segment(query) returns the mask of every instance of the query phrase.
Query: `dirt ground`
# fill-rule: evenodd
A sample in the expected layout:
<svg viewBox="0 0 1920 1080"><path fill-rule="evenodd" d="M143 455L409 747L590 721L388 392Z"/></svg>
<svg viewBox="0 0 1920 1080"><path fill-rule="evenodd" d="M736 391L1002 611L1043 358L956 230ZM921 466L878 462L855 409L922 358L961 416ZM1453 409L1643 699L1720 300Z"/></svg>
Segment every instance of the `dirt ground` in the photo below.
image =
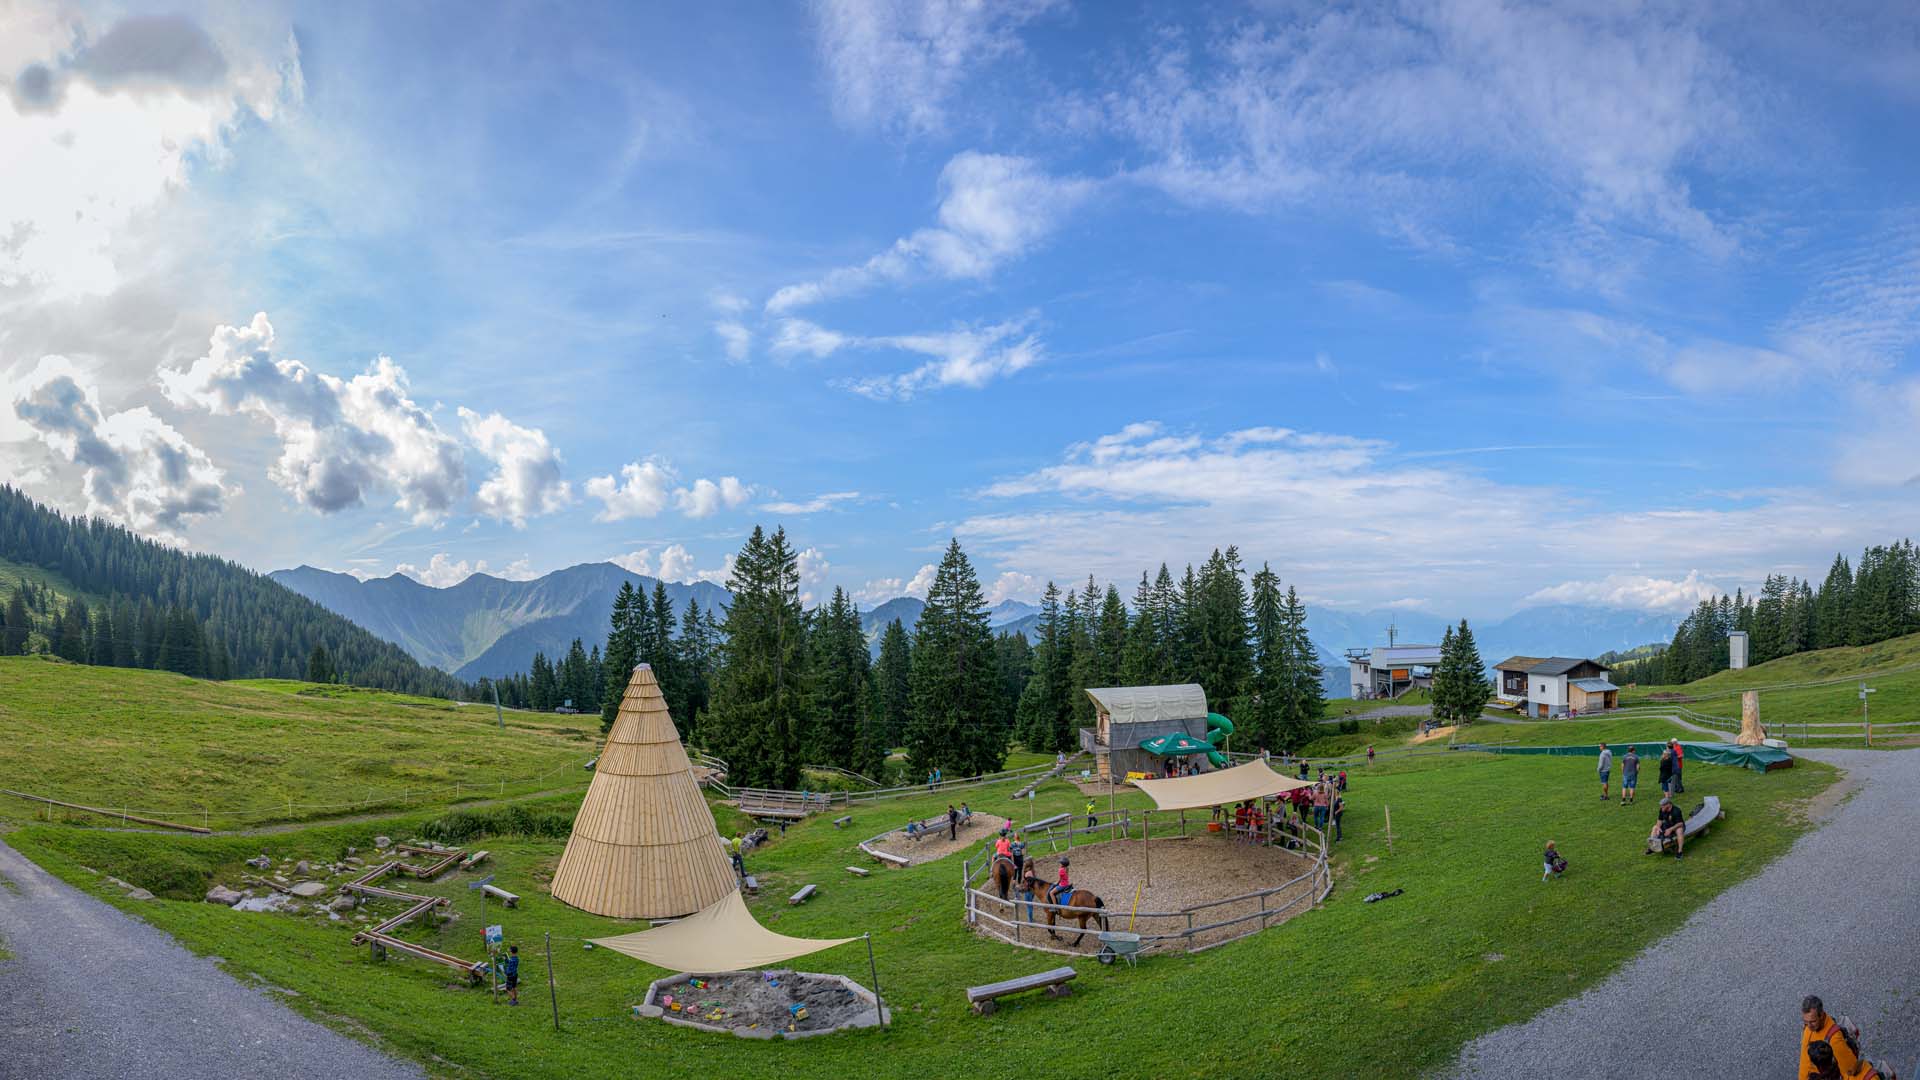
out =
<svg viewBox="0 0 1920 1080"><path fill-rule="evenodd" d="M1455 732L1456 727L1451 725L1433 729L1423 735L1417 734L1409 739L1409 744L1419 744L1448 738Z"/></svg>
<svg viewBox="0 0 1920 1080"><path fill-rule="evenodd" d="M1188 836L1155 837L1151 842L1151 885L1147 885L1147 845L1141 840L1118 840L1072 849L1069 880L1103 899L1111 930L1127 931L1137 892L1139 912L1174 913L1223 898L1273 888L1309 872L1312 860L1284 849L1248 844L1198 830L1190 823ZM1262 912L1262 899L1254 898L1183 914L1140 915L1131 930L1143 934L1169 934ZM1090 920L1086 936L1075 946L1071 932L1049 940L1043 930L1020 927L1017 942L1092 954L1098 951L1097 924ZM1294 900L1301 901L1267 921L1269 927L1310 908L1311 878L1264 899L1264 910L1273 911ZM1199 933L1192 939L1195 946L1228 940L1260 926L1258 918ZM1034 859L1042 879L1051 883L1056 878L1059 855L1040 853ZM1013 906L992 897L980 901L982 911L1005 918L1015 917ZM977 928L991 936L1014 937L1012 930L983 919ZM1039 922L1045 922L1045 912L1036 912Z"/></svg>
<svg viewBox="0 0 1920 1080"><path fill-rule="evenodd" d="M903 829L887 834L869 845L875 849L905 858L915 865L933 861L958 852L970 850L979 845L1008 823L1008 819L975 811L967 822L959 826L957 840L949 840L944 825L931 835L919 840L908 839Z"/></svg>
<svg viewBox="0 0 1920 1080"><path fill-rule="evenodd" d="M684 982L661 988L661 1002L670 994L674 1002L697 1007L697 1015L688 1015L687 1009L667 1014L725 1027L755 1027L786 1031L811 1031L830 1030L850 1024L860 1014L873 1009L837 980L793 971L745 972L703 977L708 985L703 989ZM808 1015L802 1020L790 1012L791 1005L802 1004ZM716 1011L722 1014L717 1020L712 1017Z"/></svg>

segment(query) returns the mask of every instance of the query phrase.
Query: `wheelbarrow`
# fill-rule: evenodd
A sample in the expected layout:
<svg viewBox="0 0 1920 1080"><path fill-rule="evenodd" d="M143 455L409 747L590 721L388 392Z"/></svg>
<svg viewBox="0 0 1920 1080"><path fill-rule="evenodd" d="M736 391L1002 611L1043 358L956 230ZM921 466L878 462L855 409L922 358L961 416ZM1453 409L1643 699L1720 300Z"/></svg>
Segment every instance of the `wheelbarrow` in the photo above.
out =
<svg viewBox="0 0 1920 1080"><path fill-rule="evenodd" d="M1142 947L1142 936L1137 933L1117 931L1103 931L1098 935L1101 946L1096 958L1104 965L1111 965L1116 958L1124 958L1130 967L1134 966Z"/></svg>

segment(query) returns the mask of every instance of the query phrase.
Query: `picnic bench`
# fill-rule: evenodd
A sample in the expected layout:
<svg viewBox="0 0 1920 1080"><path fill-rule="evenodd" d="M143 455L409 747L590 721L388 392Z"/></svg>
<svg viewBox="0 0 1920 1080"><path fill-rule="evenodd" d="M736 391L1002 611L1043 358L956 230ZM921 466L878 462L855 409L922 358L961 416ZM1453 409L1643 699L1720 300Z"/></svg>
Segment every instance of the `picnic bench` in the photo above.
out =
<svg viewBox="0 0 1920 1080"><path fill-rule="evenodd" d="M803 903L811 897L817 891L817 884L808 884L801 888L789 898L789 903L796 906Z"/></svg>
<svg viewBox="0 0 1920 1080"><path fill-rule="evenodd" d="M994 1013L998 998L1044 988L1050 997L1067 997L1071 990L1066 984L1078 975L1073 968L1064 966L1053 970L966 989L966 996L972 1011L977 1015L985 1016Z"/></svg>
<svg viewBox="0 0 1920 1080"><path fill-rule="evenodd" d="M480 891L487 896L500 900L506 908L516 908L519 896L491 884L487 884L482 886Z"/></svg>
<svg viewBox="0 0 1920 1080"><path fill-rule="evenodd" d="M1691 839L1698 835L1704 835L1713 821L1725 817L1718 796L1706 796L1699 807L1694 810L1686 819L1683 832L1685 839ZM1647 850L1651 853L1658 853L1664 850L1664 843L1657 837L1649 836L1647 840Z"/></svg>
<svg viewBox="0 0 1920 1080"><path fill-rule="evenodd" d="M838 818L834 819L833 823L836 828L845 828L850 824L852 819L851 815L845 815Z"/></svg>

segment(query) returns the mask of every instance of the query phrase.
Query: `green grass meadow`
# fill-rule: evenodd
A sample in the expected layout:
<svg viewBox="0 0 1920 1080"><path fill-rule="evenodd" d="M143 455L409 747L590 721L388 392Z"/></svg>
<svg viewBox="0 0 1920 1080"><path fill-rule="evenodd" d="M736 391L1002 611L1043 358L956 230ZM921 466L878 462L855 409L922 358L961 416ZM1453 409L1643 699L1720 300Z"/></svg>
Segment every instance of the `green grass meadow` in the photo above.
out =
<svg viewBox="0 0 1920 1080"><path fill-rule="evenodd" d="M544 894L562 839L500 834L469 842L494 852L484 871L524 899L516 911L483 906L462 872L419 888L452 898L456 920L409 935L458 956L481 956L481 927L499 921L525 956L523 1009L490 1006L485 991L453 988L444 969L401 958L377 964L347 942L358 924L297 915L238 912L196 900L210 881L233 882L246 856L336 857L380 832L406 837L434 815L312 827L265 837L192 837L29 824L7 839L40 864L167 930L194 951L223 957L229 970L299 992L290 1006L364 1035L442 1075L505 1077L697 1076L806 1078L859 1076L1106 1077L1409 1075L1447 1063L1468 1038L1527 1016L1590 985L1681 922L1702 903L1782 853L1806 827L1803 804L1833 781L1834 770L1806 762L1772 775L1703 766L1689 770L1689 795L1719 794L1729 815L1680 862L1639 854L1654 808L1599 802L1590 760L1452 753L1353 770L1345 841L1335 847L1335 891L1324 906L1276 928L1196 956L1148 955L1135 970L1080 960L1073 997L1008 999L991 1019L968 1014L963 988L1055 966L1066 959L977 938L962 924L959 857L855 879L844 865L874 866L854 849L859 840L964 797L978 810L1008 814L1011 784L859 808L844 831L817 816L748 858L764 889L751 908L768 927L804 937L873 933L882 989L895 1017L893 1028L774 1043L692 1032L629 1016L656 970L582 941L640 928L574 911ZM868 979L866 952L856 944L807 957L798 967ZM1085 798L1064 782L1048 782L1032 803L1035 814L1081 809ZM1572 863L1563 881L1539 882L1539 848L1551 837ZM82 866L153 888L163 899L129 903ZM541 945L550 932L562 1027L553 1031ZM578 796L534 800L534 814L571 816ZM790 908L784 898L805 882L821 886L811 903ZM1404 895L1371 905L1362 896L1398 888Z"/></svg>

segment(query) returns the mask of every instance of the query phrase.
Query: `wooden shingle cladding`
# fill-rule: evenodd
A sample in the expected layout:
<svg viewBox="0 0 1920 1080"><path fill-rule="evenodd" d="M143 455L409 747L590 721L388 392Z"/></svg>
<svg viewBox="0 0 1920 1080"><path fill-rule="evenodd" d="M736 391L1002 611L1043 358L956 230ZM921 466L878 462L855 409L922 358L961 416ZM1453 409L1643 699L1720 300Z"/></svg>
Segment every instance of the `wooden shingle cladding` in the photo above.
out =
<svg viewBox="0 0 1920 1080"><path fill-rule="evenodd" d="M651 667L639 664L634 671L550 887L554 898L595 914L619 918L671 918L701 911L737 888L736 879Z"/></svg>

